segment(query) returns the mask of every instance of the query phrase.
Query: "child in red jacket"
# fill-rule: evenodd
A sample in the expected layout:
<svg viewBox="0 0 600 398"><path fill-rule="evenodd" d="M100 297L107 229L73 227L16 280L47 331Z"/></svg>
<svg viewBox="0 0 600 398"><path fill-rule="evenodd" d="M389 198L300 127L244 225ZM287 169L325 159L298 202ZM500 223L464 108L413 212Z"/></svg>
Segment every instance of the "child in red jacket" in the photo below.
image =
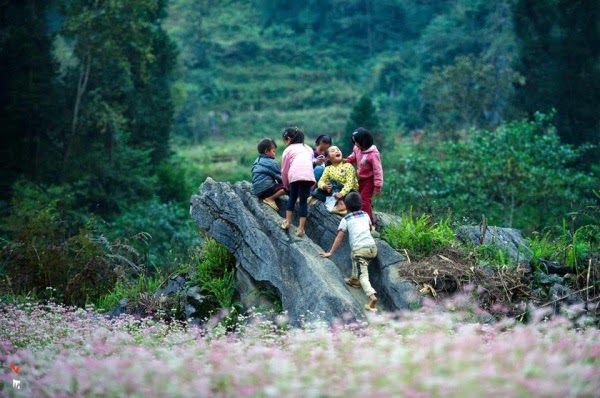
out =
<svg viewBox="0 0 600 398"><path fill-rule="evenodd" d="M354 143L353 153L345 161L357 164L357 172L358 176L359 192L362 199L362 210L366 212L371 220L373 227L375 226L375 220L372 213L372 206L371 204L373 195L380 195L383 184L383 172L380 154L377 148L373 143L373 137L369 131L361 127L352 133L352 140Z"/></svg>

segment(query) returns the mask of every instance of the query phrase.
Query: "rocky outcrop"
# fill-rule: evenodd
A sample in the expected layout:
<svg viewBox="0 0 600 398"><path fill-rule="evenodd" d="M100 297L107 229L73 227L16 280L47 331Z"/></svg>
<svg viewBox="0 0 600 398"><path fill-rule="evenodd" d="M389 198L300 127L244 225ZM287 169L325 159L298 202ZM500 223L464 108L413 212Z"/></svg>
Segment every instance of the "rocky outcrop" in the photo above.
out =
<svg viewBox="0 0 600 398"><path fill-rule="evenodd" d="M295 236L295 226L285 231L279 227L285 214L285 202L281 199L278 204L281 209L277 213L252 195L251 184L245 181L234 183L216 182L209 178L200 186L198 195L192 196L190 210L191 216L201 228L230 251L238 261L238 278L242 278L244 286L260 286L273 292L280 298L282 310L287 311L291 325L297 325L304 320L321 320L332 322L337 319L347 322L367 319L362 305L369 301L360 289L351 288L344 283L343 277L350 275L351 265L349 244L347 238L331 259L322 259L318 254L329 249L337 233L340 216L329 213L321 203L310 207L305 236L299 238ZM419 296L413 284L398 277L398 268L404 264L404 257L397 253L384 240L376 239L379 253L368 269L372 284L378 293L380 309L391 311L419 306ZM297 226L297 219L292 223Z"/></svg>
<svg viewBox="0 0 600 398"><path fill-rule="evenodd" d="M505 228L493 226L487 227L483 229L478 226L460 226L456 232L456 238L463 243L471 243L476 246L481 245L494 246L509 256L513 262L523 264L528 264L531 258L531 250L525 238L523 238L521 231L511 228Z"/></svg>

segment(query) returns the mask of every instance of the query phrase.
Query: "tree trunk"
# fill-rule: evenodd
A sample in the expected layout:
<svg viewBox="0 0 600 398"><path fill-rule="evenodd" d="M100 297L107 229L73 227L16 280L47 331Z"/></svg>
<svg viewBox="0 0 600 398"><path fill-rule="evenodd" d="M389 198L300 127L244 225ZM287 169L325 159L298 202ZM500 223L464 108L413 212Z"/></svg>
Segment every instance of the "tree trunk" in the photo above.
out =
<svg viewBox="0 0 600 398"><path fill-rule="evenodd" d="M74 106L70 132L68 134L65 150L63 157L62 178L64 179L73 149L74 141L76 137L79 123L79 114L84 93L85 93L89 77L91 66L91 56L88 50L83 58L80 69L80 73L77 88L77 92Z"/></svg>

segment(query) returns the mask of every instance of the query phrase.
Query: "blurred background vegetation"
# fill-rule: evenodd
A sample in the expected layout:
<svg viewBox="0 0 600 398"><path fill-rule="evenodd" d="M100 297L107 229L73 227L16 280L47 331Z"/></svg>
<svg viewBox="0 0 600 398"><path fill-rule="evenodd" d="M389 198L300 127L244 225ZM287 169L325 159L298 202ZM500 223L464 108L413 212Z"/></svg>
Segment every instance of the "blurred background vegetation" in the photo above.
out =
<svg viewBox="0 0 600 398"><path fill-rule="evenodd" d="M0 196L2 256L0 267L1 293L47 295L47 287L60 288L59 296L70 304L98 303L101 297L131 279L168 275L196 261L200 237L188 214L189 198L206 177L224 181L249 180L258 140L267 136L279 141L284 126L302 127L311 142L319 133L328 132L347 155L350 148L349 133L361 125L371 130L382 155L385 174L384 194L374 203L376 210L400 214L406 211L453 223L476 224L484 214L491 225L520 228L527 234L541 233L565 237L583 229L590 248L598 248L600 89L600 4L595 0L499 0L414 1L404 0L253 0L231 1L193 0L125 0L106 2L83 0L0 0L0 67L1 185Z"/></svg>

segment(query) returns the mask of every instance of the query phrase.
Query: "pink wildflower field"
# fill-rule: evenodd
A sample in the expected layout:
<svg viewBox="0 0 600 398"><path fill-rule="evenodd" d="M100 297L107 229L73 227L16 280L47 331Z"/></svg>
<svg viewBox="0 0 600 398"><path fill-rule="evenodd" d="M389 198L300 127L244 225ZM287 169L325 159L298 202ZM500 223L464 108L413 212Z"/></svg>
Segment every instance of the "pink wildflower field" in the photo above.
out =
<svg viewBox="0 0 600 398"><path fill-rule="evenodd" d="M368 324L325 325L317 322L293 329L286 327L285 315L247 315L234 332L228 332L215 321L205 328L183 324L171 324L126 316L111 320L90 309L68 308L52 304L26 303L0 306L0 395L10 397L559 397L600 397L600 333L595 327L577 328L568 318L556 317L549 320L542 315L525 325L511 320L488 324L474 322L457 312L426 309L410 312L370 315Z"/></svg>

